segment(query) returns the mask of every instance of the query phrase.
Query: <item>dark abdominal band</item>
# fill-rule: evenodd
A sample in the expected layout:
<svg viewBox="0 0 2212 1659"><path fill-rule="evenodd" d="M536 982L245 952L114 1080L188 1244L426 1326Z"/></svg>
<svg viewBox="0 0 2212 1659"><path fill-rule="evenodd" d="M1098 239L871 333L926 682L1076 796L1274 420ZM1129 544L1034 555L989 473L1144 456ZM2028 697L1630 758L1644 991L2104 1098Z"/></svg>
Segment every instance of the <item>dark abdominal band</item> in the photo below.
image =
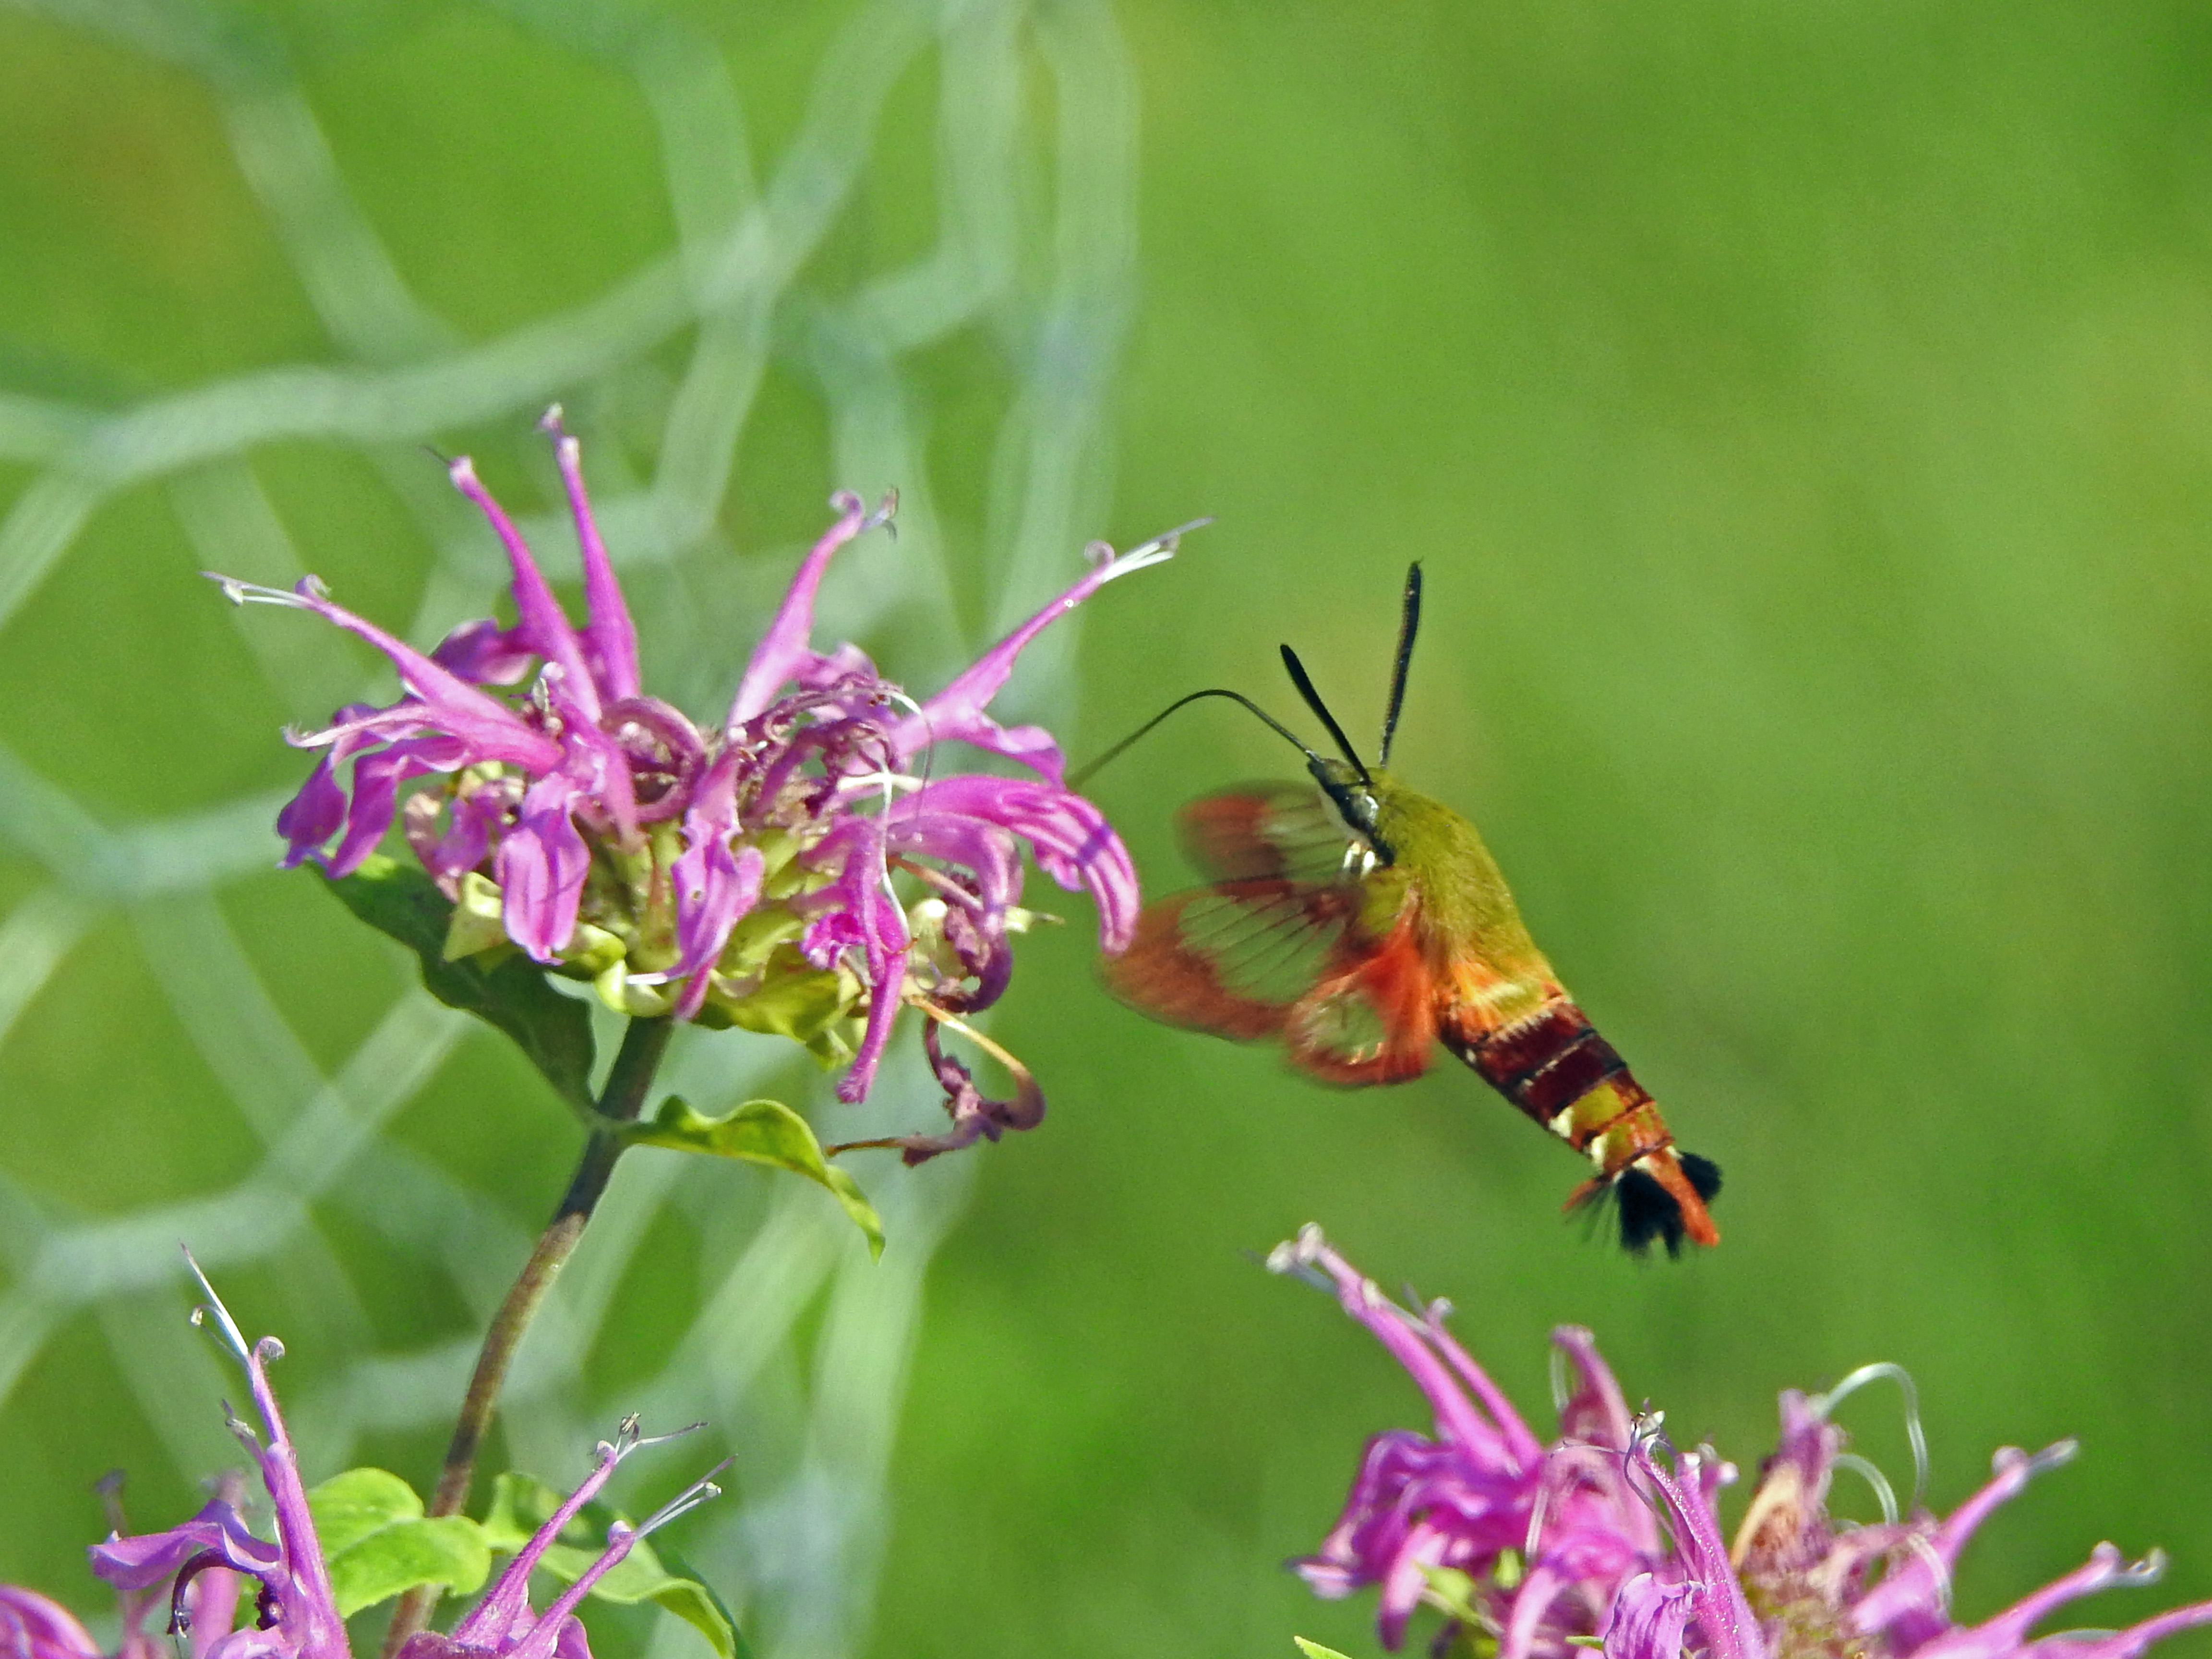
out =
<svg viewBox="0 0 2212 1659"><path fill-rule="evenodd" d="M1539 1124L1548 1129L1561 1111L1606 1081L1618 1079L1629 1109L1648 1097L1627 1074L1627 1065L1573 1002L1562 999L1550 1003L1535 1016L1470 1045L1450 1045L1486 1081ZM1572 1139L1577 1151L1589 1137L1586 1134Z"/></svg>

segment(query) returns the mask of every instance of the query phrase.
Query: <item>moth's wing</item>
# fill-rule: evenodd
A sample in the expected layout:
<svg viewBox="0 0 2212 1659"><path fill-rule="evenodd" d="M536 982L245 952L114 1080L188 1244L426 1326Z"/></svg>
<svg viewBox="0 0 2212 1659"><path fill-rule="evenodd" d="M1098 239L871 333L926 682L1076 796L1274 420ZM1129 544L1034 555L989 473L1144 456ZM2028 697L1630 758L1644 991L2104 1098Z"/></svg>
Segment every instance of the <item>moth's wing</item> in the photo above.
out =
<svg viewBox="0 0 2212 1659"><path fill-rule="evenodd" d="M1282 1025L1287 1057L1296 1066L1324 1081L1347 1086L1364 1086L1407 1081L1423 1073L1431 1063L1437 1035L1438 1004L1433 971L1420 942L1415 919L1408 915L1383 939L1341 951L1330 969L1287 1012Z"/></svg>
<svg viewBox="0 0 2212 1659"><path fill-rule="evenodd" d="M1123 1002L1165 1023L1244 1041L1279 1033L1291 1010L1340 957L1342 942L1358 909L1358 890L1350 884L1308 883L1269 877L1224 881L1169 896L1142 909L1127 950L1102 961L1107 987Z"/></svg>
<svg viewBox="0 0 2212 1659"><path fill-rule="evenodd" d="M1346 872L1347 852L1355 846L1352 834L1326 796L1310 784L1259 781L1189 802L1178 813L1177 826L1185 854L1206 880L1218 884L1266 879L1332 884Z"/></svg>

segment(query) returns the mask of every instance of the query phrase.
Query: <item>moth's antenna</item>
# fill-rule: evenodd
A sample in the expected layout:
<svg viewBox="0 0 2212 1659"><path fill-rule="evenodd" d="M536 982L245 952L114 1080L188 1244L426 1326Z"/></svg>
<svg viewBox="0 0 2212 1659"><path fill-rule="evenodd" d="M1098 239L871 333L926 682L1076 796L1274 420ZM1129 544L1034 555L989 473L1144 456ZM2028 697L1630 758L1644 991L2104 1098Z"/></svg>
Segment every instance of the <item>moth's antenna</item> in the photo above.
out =
<svg viewBox="0 0 2212 1659"><path fill-rule="evenodd" d="M1422 590L1422 572L1418 560L1409 566L1404 589L1401 627L1385 718L1382 730L1377 764L1387 766L1405 695L1411 658L1419 623Z"/></svg>
<svg viewBox="0 0 2212 1659"><path fill-rule="evenodd" d="M1136 730L1067 777L1067 787L1074 790L1179 709L1201 699L1216 696L1230 699L1246 708L1305 756L1310 767L1320 767L1322 759L1287 728L1242 694L1225 689L1213 688L1194 692L1177 700Z"/></svg>
<svg viewBox="0 0 2212 1659"><path fill-rule="evenodd" d="M1297 654L1289 645L1284 644L1279 647L1285 665L1303 699L1322 723L1363 782L1372 783L1366 764L1361 761L1339 723L1323 703Z"/></svg>

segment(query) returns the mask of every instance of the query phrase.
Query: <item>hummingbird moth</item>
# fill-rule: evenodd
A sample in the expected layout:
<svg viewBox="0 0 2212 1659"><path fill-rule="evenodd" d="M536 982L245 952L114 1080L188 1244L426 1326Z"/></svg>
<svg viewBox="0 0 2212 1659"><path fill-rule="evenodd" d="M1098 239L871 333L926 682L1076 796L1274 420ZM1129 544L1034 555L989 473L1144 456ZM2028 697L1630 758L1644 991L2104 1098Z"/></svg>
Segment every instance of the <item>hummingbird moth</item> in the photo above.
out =
<svg viewBox="0 0 2212 1659"><path fill-rule="evenodd" d="M1208 883L1145 907L1128 950L1103 962L1108 987L1129 1006L1168 1024L1240 1040L1279 1039L1291 1064L1322 1081L1353 1087L1402 1082L1424 1073L1441 1044L1536 1122L1591 1159L1596 1172L1569 1197L1568 1206L1615 1202L1622 1243L1632 1253L1719 1240L1707 1208L1722 1182L1715 1164L1677 1149L1654 1101L1566 991L1530 937L1494 859L1468 820L1387 771L1419 619L1422 569L1410 568L1385 718L1374 764L1362 761L1288 644L1280 652L1293 684L1342 757L1321 756L1241 693L1214 688L1183 697L1085 769L1087 775L1187 703L1224 696L1249 709L1303 752L1312 785L1257 784L1203 798L1185 807L1178 821L1185 851Z"/></svg>

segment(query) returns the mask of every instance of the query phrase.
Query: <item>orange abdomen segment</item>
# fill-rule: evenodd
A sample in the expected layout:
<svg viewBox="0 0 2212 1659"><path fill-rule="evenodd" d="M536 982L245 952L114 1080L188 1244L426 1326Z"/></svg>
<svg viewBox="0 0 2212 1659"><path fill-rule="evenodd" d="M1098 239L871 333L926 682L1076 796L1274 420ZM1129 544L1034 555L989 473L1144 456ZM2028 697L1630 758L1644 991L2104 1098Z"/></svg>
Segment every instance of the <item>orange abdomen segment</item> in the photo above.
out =
<svg viewBox="0 0 2212 1659"><path fill-rule="evenodd" d="M1624 1060L1565 992L1554 988L1536 1011L1499 1028L1480 1030L1474 1018L1447 1013L1440 1035L1445 1045L1533 1120L1593 1159L1600 1173L1570 1203L1598 1195L1626 1179L1653 1183L1678 1216L1668 1237L1670 1251L1676 1236L1708 1246L1719 1238L1695 1182L1685 1172L1655 1099L1635 1080Z"/></svg>

